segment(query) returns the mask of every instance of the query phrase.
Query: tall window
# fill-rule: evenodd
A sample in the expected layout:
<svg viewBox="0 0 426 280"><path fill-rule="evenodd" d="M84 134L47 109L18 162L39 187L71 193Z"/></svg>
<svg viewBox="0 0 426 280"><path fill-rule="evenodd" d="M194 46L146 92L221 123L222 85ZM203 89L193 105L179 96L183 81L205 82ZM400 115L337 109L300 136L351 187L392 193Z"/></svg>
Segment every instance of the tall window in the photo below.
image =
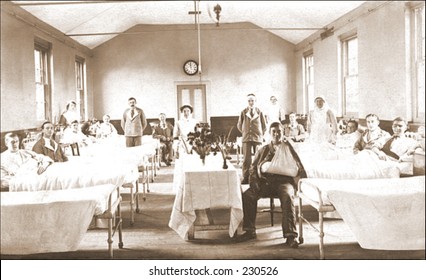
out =
<svg viewBox="0 0 426 280"><path fill-rule="evenodd" d="M49 61L50 53L50 46L48 43L40 42L35 42L34 56L35 60L35 74L36 96L35 95L36 103L36 120L51 120L51 109L50 86L50 65Z"/></svg>
<svg viewBox="0 0 426 280"><path fill-rule="evenodd" d="M420 6L418 6L413 9L414 24L413 33L414 46L413 59L414 70L413 68L414 76L413 82L414 84L413 89L414 93L413 112L414 113L413 120L420 122L424 122L425 114L425 8L424 3Z"/></svg>
<svg viewBox="0 0 426 280"><path fill-rule="evenodd" d="M358 79L358 39L356 35L344 39L341 41L342 49L342 72L343 70L342 76L343 80L342 83L343 87L342 92L343 94L342 99L343 105L342 112L344 116L353 116L357 117L359 113L359 102Z"/></svg>
<svg viewBox="0 0 426 280"><path fill-rule="evenodd" d="M314 103L314 57L312 51L304 55L304 89L305 93L304 108L308 108L308 112L313 109Z"/></svg>
<svg viewBox="0 0 426 280"><path fill-rule="evenodd" d="M76 57L75 63L76 85L77 109L79 110L81 118L83 119L87 119L86 112L86 107L85 100L86 102L85 93L85 78L84 63L84 59L79 57Z"/></svg>

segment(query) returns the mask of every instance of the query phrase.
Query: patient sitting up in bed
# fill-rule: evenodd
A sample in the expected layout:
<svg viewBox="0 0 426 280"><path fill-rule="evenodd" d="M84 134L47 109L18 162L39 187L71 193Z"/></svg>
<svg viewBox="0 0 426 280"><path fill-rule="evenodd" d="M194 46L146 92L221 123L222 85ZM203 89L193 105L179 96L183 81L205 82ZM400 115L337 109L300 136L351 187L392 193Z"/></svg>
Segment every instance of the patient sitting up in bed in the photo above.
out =
<svg viewBox="0 0 426 280"><path fill-rule="evenodd" d="M297 118L296 113L292 112L289 115L289 120L290 120L289 124L285 124L284 127L284 134L285 136L290 138L295 142L303 142L305 138L305 130L302 124L297 123Z"/></svg>
<svg viewBox="0 0 426 280"><path fill-rule="evenodd" d="M293 177L275 174L268 172L268 168L271 166L271 162L275 155L278 149L289 149L289 151L298 164L302 166L298 157L290 144L281 140L283 131L282 125L278 122L275 122L270 125L271 142L267 145L262 146L256 153L249 172L249 183L250 187L243 194L243 210L244 214L243 225L243 229L245 233L238 237L236 241L240 242L250 240L256 238L256 229L255 225L257 209L257 202L260 197L267 197L271 195L277 196L280 199L282 211L282 225L283 237L286 238L286 245L296 249L298 246L297 236L298 236L295 223L296 217L295 210L293 201L294 197L294 190L295 182Z"/></svg>
<svg viewBox="0 0 426 280"><path fill-rule="evenodd" d="M69 160L64 154L60 146L56 141L52 139L54 129L53 125L50 121L46 121L41 125L42 131L42 136L34 145L32 150L36 153L44 155L50 157L53 161L58 162L63 162Z"/></svg>
<svg viewBox="0 0 426 280"><path fill-rule="evenodd" d="M377 153L378 157L382 160L405 161L410 161L414 152L416 148L420 146L417 141L412 138L406 137L405 133L407 129L408 125L405 119L398 117L393 120L392 129L394 133L392 137L388 138L381 149Z"/></svg>
<svg viewBox="0 0 426 280"><path fill-rule="evenodd" d="M378 116L374 114L368 114L366 117L367 128L355 144L354 147L354 154L356 154L360 151L365 150L370 150L377 154L377 155L384 144L391 136L389 133L383 130L379 127L380 121Z"/></svg>
<svg viewBox="0 0 426 280"><path fill-rule="evenodd" d="M338 133L336 137L336 147L342 149L350 149L352 154L355 143L360 139L361 135L361 134L358 130L358 123L356 120L350 119L351 120L347 121L346 126L342 133Z"/></svg>
<svg viewBox="0 0 426 280"><path fill-rule="evenodd" d="M25 175L29 173L33 173L42 174L53 161L52 159L46 156L27 150L19 149L19 138L17 134L13 133L7 133L5 136L5 143L8 149L1 154L1 187L9 187L9 181L15 176Z"/></svg>
<svg viewBox="0 0 426 280"><path fill-rule="evenodd" d="M103 139L111 137L117 136L118 134L116 129L112 123L110 123L110 116L106 114L106 115L103 116L103 122L104 123L100 124L100 128L96 131L96 137L99 138Z"/></svg>

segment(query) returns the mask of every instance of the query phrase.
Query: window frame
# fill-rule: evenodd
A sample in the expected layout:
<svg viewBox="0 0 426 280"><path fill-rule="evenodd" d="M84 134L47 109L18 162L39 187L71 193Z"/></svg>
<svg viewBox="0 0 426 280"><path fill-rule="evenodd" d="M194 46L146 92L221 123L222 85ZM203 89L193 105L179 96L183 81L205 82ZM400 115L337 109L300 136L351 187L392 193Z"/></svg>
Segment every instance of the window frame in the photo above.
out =
<svg viewBox="0 0 426 280"><path fill-rule="evenodd" d="M357 110L353 111L348 111L348 105L347 107L348 101L347 86L348 82L347 82L349 78L356 78L357 87L358 95L359 97L359 50L356 55L357 55L356 61L357 61L356 71L355 75L349 73L349 49L348 45L349 41L356 39L357 41L357 49L358 51L358 47L359 41L357 32L352 32L351 34L340 38L341 58L341 112L343 117L355 117L355 118L359 117L359 99L358 102L358 106Z"/></svg>
<svg viewBox="0 0 426 280"><path fill-rule="evenodd" d="M303 104L304 112L305 114L312 110L314 105L314 100L315 96L314 91L314 60L314 55L313 50L310 50L304 53L303 54ZM312 86L313 95L309 97L309 87ZM312 64L309 64L310 58L312 58Z"/></svg>
<svg viewBox="0 0 426 280"><path fill-rule="evenodd" d="M423 30L424 21L425 19L421 12L416 11L422 9L424 14L425 3L423 2L417 5L411 5L411 34L412 50L411 61L412 67L411 72L412 80L412 116L413 122L424 123L425 117L425 112L419 112L419 106L424 103L424 95L423 98L423 103L418 96L425 93L423 87L423 92L419 91L419 67L423 66L423 73L426 71L424 70L425 64L425 59L424 54L425 50L424 43L424 34L425 30ZM421 23L418 25L416 24Z"/></svg>
<svg viewBox="0 0 426 280"><path fill-rule="evenodd" d="M75 72L76 94L76 100L77 110L82 118L83 119L88 119L87 107L87 103L86 80L86 63L84 58L77 56L75 58Z"/></svg>
<svg viewBox="0 0 426 280"><path fill-rule="evenodd" d="M36 58L35 56L36 51L40 53L40 69L36 69L37 65L34 64L35 78L35 90L36 98L35 102L36 112L36 118L38 121L43 120L52 120L52 108L51 85L51 44L45 41L40 39L36 39L34 43L34 62ZM37 86L38 84L42 85L43 90L44 108L43 117L39 117L37 95ZM39 75L42 81L37 81L36 77L37 77L36 71L40 71Z"/></svg>

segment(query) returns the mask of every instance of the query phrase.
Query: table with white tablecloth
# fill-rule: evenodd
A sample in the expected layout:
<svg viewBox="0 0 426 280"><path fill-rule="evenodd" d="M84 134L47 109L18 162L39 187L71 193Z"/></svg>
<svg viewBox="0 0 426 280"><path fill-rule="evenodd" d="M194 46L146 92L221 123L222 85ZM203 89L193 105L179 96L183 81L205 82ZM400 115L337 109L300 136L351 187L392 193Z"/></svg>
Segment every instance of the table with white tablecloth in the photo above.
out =
<svg viewBox="0 0 426 280"><path fill-rule="evenodd" d="M174 174L174 184L178 185L176 196L168 226L177 232L184 239L188 238L188 234L196 219L196 210L211 209L221 209L225 208L230 209L229 234L232 238L243 218L242 199L240 180L237 171L232 164L228 163L228 168L223 170L223 160L220 154L215 156L211 155L207 156L204 165L197 154L192 155L182 154L178 164L182 165L177 167L180 172Z"/></svg>

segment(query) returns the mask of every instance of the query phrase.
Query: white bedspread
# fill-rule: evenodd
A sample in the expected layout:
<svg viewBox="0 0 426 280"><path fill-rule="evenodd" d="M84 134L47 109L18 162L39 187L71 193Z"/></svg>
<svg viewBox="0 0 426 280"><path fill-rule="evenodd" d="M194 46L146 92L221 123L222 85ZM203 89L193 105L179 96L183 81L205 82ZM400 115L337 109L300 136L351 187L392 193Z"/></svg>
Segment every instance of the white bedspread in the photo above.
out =
<svg viewBox="0 0 426 280"><path fill-rule="evenodd" d="M27 254L51 252L60 252L77 250L78 246L85 234L94 215L102 214L108 208L108 196L116 187L113 185L100 185L89 188L54 191L26 192L1 192L1 254Z"/></svg>
<svg viewBox="0 0 426 280"><path fill-rule="evenodd" d="M335 149L331 148L329 144L321 145L316 145L305 143L297 143L294 147L300 158L307 174L308 178L348 179L363 179L386 178L398 178L400 175L402 166L406 167L393 161L387 161L379 160L376 155L372 155L370 151L365 150L357 154L340 159L338 154Z"/></svg>
<svg viewBox="0 0 426 280"><path fill-rule="evenodd" d="M367 249L392 250L412 250L425 249L425 176L416 176L406 178L388 179L354 180L305 179L301 184L302 191L312 199L312 195L305 191L304 185L313 185L320 189L337 211L354 234L361 247Z"/></svg>
<svg viewBox="0 0 426 280"><path fill-rule="evenodd" d="M57 162L48 167L46 171L40 175L33 172L30 172L25 175L15 176L10 182L9 190L12 192L19 191L31 191L54 190L60 190L78 188L84 188L104 184L112 184L116 186L122 186L125 181L130 168L127 164L122 164L119 162L105 161L107 162L98 161L94 163L90 161L86 165L82 161L85 159L76 159L66 162Z"/></svg>

